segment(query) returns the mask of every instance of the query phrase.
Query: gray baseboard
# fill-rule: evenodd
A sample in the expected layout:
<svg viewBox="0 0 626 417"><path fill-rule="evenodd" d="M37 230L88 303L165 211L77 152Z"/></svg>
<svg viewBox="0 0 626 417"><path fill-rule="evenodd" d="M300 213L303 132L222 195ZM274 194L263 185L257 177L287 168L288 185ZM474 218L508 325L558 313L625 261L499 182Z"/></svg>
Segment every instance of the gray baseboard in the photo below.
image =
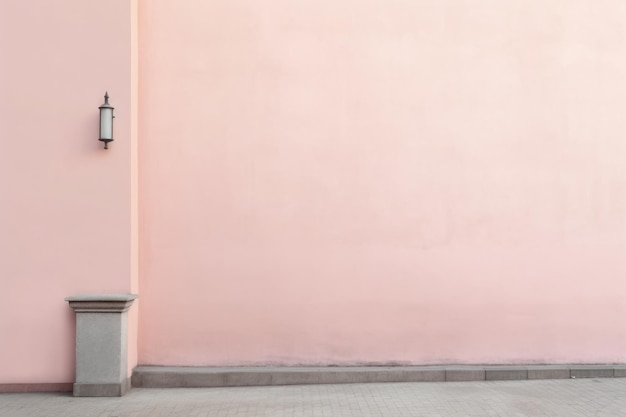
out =
<svg viewBox="0 0 626 417"><path fill-rule="evenodd" d="M0 393L19 393L42 392L71 392L73 384L71 383L24 383L4 384L0 383Z"/></svg>
<svg viewBox="0 0 626 417"><path fill-rule="evenodd" d="M420 382L524 380L577 378L603 378L626 377L626 365L535 365L521 366L517 365L481 366L472 365L464 366L414 366L314 367L180 367L158 366L138 366L133 370L131 386L149 388L206 387L258 386L281 385L330 384L391 382Z"/></svg>

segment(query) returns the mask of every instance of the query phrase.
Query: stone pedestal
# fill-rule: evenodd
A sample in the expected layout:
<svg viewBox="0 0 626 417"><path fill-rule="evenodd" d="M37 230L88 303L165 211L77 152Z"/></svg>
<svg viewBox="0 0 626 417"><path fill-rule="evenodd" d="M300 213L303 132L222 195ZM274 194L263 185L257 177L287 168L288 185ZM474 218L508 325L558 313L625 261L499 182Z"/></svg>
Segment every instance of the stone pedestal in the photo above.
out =
<svg viewBox="0 0 626 417"><path fill-rule="evenodd" d="M73 396L123 396L130 386L127 367L127 311L137 296L133 294L82 294L65 298L76 313L76 381L73 387Z"/></svg>

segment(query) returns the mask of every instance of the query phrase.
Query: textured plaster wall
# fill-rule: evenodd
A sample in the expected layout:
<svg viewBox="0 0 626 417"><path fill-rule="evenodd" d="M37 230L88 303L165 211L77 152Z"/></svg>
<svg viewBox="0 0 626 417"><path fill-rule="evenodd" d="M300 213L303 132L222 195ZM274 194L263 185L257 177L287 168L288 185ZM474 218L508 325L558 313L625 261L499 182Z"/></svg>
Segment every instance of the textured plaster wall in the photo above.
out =
<svg viewBox="0 0 626 417"><path fill-rule="evenodd" d="M137 288L136 255L132 243L132 171L137 167L133 160L131 112L132 103L131 66L132 2L125 0L90 2L80 0L44 1L0 1L0 292L3 298L0 308L0 383L54 383L74 381L74 314L64 300L66 296L82 292L128 292ZM98 108L107 89L116 108L115 139L107 152L98 141ZM130 360L136 362L136 342L131 333Z"/></svg>
<svg viewBox="0 0 626 417"><path fill-rule="evenodd" d="M146 364L248 364L411 363L626 362L625 295L626 258L626 117L626 4L620 0L552 0L470 1L453 0L185 1L140 1L141 205L142 289L139 362Z"/></svg>

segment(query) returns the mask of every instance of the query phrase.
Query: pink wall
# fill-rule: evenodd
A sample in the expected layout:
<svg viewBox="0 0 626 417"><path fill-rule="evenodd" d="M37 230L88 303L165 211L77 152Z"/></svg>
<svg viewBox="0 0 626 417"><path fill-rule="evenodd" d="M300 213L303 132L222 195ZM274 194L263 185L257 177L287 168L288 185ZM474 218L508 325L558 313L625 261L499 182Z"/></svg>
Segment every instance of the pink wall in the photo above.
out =
<svg viewBox="0 0 626 417"><path fill-rule="evenodd" d="M138 292L141 266L140 364L256 364L544 362L626 362L626 334L623 327L626 232L625 110L626 104L625 6L619 0L570 2L421 0L337 1L141 1L137 36L137 0L96 3L75 0L18 2L0 0L0 278L5 298L0 309L0 383L73 382L74 318L63 297L80 292ZM106 153L97 141L97 109L107 88L116 107L116 140ZM137 363L137 308L130 312L130 367Z"/></svg>
<svg viewBox="0 0 626 417"><path fill-rule="evenodd" d="M132 92L131 68L132 2L121 0L103 2L31 0L27 2L0 0L0 281L3 300L0 306L0 383L49 383L74 382L74 314L63 298L80 292L127 292L136 290L136 252L132 245L132 179L136 155L132 154L133 126L131 122ZM97 140L99 106L107 89L116 108L115 141L106 152ZM131 335L131 362L136 360L136 338Z"/></svg>
<svg viewBox="0 0 626 417"><path fill-rule="evenodd" d="M377 0L259 1L144 0L140 2L140 57L141 311L139 361L145 364L234 364L612 362L626 362L624 285L626 238L626 117L626 6L622 0L544 1ZM7 145L27 149L32 138ZM105 227L102 223L85 222L87 228ZM49 150L61 151L46 138ZM93 162L83 169L103 169Z"/></svg>

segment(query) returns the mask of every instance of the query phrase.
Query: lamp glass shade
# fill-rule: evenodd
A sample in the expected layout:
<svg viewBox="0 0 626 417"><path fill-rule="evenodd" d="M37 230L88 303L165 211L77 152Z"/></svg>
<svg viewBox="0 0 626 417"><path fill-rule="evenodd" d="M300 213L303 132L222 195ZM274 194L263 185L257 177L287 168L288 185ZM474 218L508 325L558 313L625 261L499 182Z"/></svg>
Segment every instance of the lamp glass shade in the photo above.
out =
<svg viewBox="0 0 626 417"><path fill-rule="evenodd" d="M100 108L100 139L104 139L111 140L113 139L113 108L108 107Z"/></svg>

